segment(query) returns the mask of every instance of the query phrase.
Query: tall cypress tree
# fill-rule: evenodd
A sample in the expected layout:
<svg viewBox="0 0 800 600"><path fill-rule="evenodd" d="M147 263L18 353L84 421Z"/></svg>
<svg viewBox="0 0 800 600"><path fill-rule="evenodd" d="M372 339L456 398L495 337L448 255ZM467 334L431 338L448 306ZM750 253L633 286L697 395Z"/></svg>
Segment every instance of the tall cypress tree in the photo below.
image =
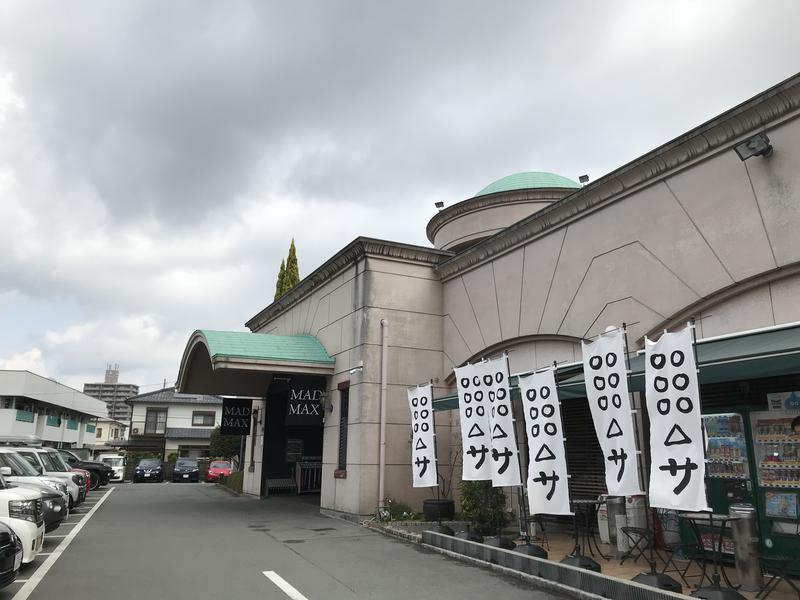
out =
<svg viewBox="0 0 800 600"><path fill-rule="evenodd" d="M282 296L284 292L284 282L286 278L285 276L286 274L285 261L282 259L277 279L274 300L278 300Z"/></svg>
<svg viewBox="0 0 800 600"><path fill-rule="evenodd" d="M284 293L287 292L299 283L300 279L299 270L294 239L292 239L286 264L284 284Z"/></svg>

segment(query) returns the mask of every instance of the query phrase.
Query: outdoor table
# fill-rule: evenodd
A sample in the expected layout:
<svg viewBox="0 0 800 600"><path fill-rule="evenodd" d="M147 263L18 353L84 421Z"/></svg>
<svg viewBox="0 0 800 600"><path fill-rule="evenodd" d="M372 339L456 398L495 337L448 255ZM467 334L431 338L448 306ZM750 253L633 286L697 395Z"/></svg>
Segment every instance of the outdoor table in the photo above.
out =
<svg viewBox="0 0 800 600"><path fill-rule="evenodd" d="M745 600L743 596L736 591L735 587L731 584L721 560L724 534L727 525L730 521L737 520L739 516L707 512L686 512L679 513L678 517L687 521L700 548L704 548L700 526L707 526L711 530L712 542L712 559L714 570L710 578L711 585L706 587L700 587L707 576L704 565L697 591L693 591L692 596L704 598L711 600L723 599L728 600ZM727 586L723 587L720 582L720 573ZM718 528L716 542L714 538L714 529Z"/></svg>
<svg viewBox="0 0 800 600"><path fill-rule="evenodd" d="M592 525L596 522L597 514L600 505L604 503L604 500L592 499L572 499L571 504L574 515L575 541L575 550L572 551L580 554L581 547L588 549L590 555L594 558L593 544L600 557L604 559L609 559L602 552L596 539ZM585 542L582 547L581 541Z"/></svg>

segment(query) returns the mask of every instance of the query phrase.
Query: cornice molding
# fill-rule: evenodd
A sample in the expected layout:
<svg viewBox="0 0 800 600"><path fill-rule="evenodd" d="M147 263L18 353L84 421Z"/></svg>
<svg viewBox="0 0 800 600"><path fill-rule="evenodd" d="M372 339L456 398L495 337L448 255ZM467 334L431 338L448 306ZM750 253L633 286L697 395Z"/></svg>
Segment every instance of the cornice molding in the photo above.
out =
<svg viewBox="0 0 800 600"><path fill-rule="evenodd" d="M615 201L659 179L680 168L685 167L714 153L730 148L748 135L793 116L800 108L800 75L796 75L781 83L593 182L442 263L437 270L444 281L500 255Z"/></svg>
<svg viewBox="0 0 800 600"><path fill-rule="evenodd" d="M452 252L365 237L358 237L301 281L293 288L276 301L269 305L244 324L249 330L255 331L308 296L319 286L327 282L360 258L365 256L383 258L426 265L434 267L443 260L454 256Z"/></svg>
<svg viewBox="0 0 800 600"><path fill-rule="evenodd" d="M427 237L432 244L436 235L441 228L448 223L462 216L496 206L501 206L539 202L553 202L561 199L570 194L574 193L575 189L567 188L536 188L532 189L507 191L470 198L444 208L432 217L426 228Z"/></svg>

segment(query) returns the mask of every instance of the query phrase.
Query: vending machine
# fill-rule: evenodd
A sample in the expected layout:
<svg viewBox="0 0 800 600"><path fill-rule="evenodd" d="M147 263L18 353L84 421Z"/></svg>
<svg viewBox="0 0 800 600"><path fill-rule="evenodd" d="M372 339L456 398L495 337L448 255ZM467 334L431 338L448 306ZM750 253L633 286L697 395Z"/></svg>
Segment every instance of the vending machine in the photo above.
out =
<svg viewBox="0 0 800 600"><path fill-rule="evenodd" d="M764 555L794 555L800 551L800 436L793 431L792 423L800 414L798 410L775 409L767 411L752 412L750 416L753 439L754 461L757 469L759 524Z"/></svg>
<svg viewBox="0 0 800 600"><path fill-rule="evenodd" d="M714 513L728 514L730 505L740 503L755 503L754 485L751 476L745 418L741 413L722 413L716 414L702 415L707 438L706 479L709 504ZM714 534L702 527L703 544L708 550L712 550ZM733 543L729 536L724 536L722 549L725 554L733 555Z"/></svg>

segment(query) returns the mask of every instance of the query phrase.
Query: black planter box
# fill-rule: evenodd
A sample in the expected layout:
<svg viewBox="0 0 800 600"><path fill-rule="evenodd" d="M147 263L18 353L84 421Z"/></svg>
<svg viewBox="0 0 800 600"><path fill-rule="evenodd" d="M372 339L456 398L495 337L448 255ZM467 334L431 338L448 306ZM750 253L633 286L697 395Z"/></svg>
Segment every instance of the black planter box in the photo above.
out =
<svg viewBox="0 0 800 600"><path fill-rule="evenodd" d="M430 522L442 520L453 520L455 513L455 504L453 500L447 499L428 499L423 501L423 514L426 521Z"/></svg>

